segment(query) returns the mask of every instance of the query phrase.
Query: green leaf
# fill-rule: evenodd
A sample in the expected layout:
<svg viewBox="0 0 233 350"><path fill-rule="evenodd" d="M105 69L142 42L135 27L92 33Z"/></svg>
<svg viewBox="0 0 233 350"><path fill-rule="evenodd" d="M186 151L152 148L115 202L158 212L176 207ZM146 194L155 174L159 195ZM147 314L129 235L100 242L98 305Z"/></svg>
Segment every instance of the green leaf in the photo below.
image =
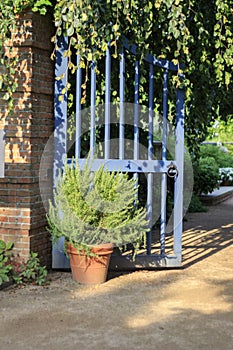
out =
<svg viewBox="0 0 233 350"><path fill-rule="evenodd" d="M8 242L6 245L6 250L11 250L13 248L14 244L13 242Z"/></svg>
<svg viewBox="0 0 233 350"><path fill-rule="evenodd" d="M67 34L68 36L72 36L74 33L74 28L75 27L71 26L67 29Z"/></svg>
<svg viewBox="0 0 233 350"><path fill-rule="evenodd" d="M6 243L2 240L0 240L0 250L3 251L4 251L6 247Z"/></svg>

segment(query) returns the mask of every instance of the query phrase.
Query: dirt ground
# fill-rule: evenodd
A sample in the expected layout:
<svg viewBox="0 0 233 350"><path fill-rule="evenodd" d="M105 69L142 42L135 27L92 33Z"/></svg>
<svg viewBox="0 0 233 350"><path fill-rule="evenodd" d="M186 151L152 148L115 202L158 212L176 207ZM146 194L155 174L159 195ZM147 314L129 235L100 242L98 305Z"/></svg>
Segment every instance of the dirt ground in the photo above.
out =
<svg viewBox="0 0 233 350"><path fill-rule="evenodd" d="M112 274L106 283L98 286L82 286L72 281L70 272L54 272L50 274L51 284L44 287L28 286L21 288L13 287L0 291L0 350L26 350L30 349L69 350L105 350L109 349L134 350L174 349L233 350L233 197L216 206L211 207L207 213L189 214L184 224L183 247L183 268L174 270L139 271L118 276Z"/></svg>

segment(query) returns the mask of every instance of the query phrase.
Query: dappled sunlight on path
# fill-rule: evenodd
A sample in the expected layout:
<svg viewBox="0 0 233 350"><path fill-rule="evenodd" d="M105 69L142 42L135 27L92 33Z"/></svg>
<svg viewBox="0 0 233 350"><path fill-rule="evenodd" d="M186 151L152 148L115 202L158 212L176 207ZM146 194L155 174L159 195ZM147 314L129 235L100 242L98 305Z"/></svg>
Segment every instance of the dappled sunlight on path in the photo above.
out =
<svg viewBox="0 0 233 350"><path fill-rule="evenodd" d="M224 294L224 280L222 285L218 285L213 281L209 281L201 278L197 283L196 279L185 276L185 279L183 278L165 287L158 295L151 291L144 296L147 301L139 311L125 321L130 328L136 328L147 327L154 323L168 322L179 316L186 312L190 313L195 312L206 315L214 314L221 312L229 313L233 311L233 305Z"/></svg>
<svg viewBox="0 0 233 350"><path fill-rule="evenodd" d="M45 287L27 286L23 288L1 291L0 306L0 328L1 350L15 349L20 350L61 350L65 348L71 350L112 350L116 349L127 350L175 350L218 349L231 350L233 342L233 240L233 219L232 200L210 209L208 213L195 213L188 216L184 224L183 245L183 267L179 269L167 270L141 271L111 275L108 281L102 285L84 286L72 281L70 273L54 272L51 276L51 284Z"/></svg>

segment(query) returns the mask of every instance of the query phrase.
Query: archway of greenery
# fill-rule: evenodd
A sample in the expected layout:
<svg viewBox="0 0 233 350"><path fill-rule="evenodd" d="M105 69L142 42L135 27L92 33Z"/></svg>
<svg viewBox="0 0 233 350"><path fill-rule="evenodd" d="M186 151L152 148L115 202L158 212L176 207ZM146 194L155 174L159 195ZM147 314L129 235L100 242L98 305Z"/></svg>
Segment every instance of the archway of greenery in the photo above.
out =
<svg viewBox="0 0 233 350"><path fill-rule="evenodd" d="M56 0L2 0L0 4L0 61L2 67L0 71L0 88L4 93L3 97L12 105L12 95L18 86L11 78L14 74L17 60L6 57L4 48L13 28L17 23L18 14L27 9L44 14L49 11L53 14L55 27L57 35L66 34L69 38L70 46L66 53L69 58L69 68L71 72L76 70L76 66L72 59L72 51L81 55L83 67L93 60L101 58L105 53L107 43L110 42L117 59L119 55L119 50L121 39L123 35L136 44L141 55L149 51L158 57L185 64L185 79L183 83L186 87L186 138L188 145L192 152L197 153L198 144L205 138L208 125L216 118L226 119L233 118L232 102L233 34L233 0L188 0ZM145 92L142 83L141 88L141 103L143 103ZM174 85L179 84L176 75L173 79ZM53 39L56 49L56 35ZM159 99L155 104L159 108Z"/></svg>

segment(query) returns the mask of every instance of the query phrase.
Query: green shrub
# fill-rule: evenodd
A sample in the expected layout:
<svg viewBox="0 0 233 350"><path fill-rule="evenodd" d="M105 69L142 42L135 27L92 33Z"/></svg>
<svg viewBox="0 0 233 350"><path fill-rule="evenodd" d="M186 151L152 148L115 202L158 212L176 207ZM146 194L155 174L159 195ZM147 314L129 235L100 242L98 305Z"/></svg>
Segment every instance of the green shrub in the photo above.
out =
<svg viewBox="0 0 233 350"><path fill-rule="evenodd" d="M54 201L50 203L48 215L48 229L54 242L63 237L80 251L85 250L88 254L91 246L99 244L111 243L118 247L124 246L129 243L133 244L136 250L145 236L145 234L148 230L148 222L145 208L135 206L137 190L136 182L134 178L129 178L127 174L119 172L111 173L102 166L94 173L91 170L91 163L87 160L83 170L79 167L78 162L65 166L65 172L59 177L54 194Z"/></svg>
<svg viewBox="0 0 233 350"><path fill-rule="evenodd" d="M207 194L213 192L214 189L219 187L219 182L220 178L219 173L219 168L214 158L212 157L201 157L200 159L193 164L194 174L194 193L199 195L200 193Z"/></svg>
<svg viewBox="0 0 233 350"><path fill-rule="evenodd" d="M207 207L202 204L204 203L202 203L197 195L193 193L190 204L189 205L188 212L206 212L208 211Z"/></svg>
<svg viewBox="0 0 233 350"><path fill-rule="evenodd" d="M226 146L228 150L230 155L233 157L233 144L226 144Z"/></svg>
<svg viewBox="0 0 233 350"><path fill-rule="evenodd" d="M47 275L47 270L45 266L41 266L40 261L36 253L31 252L30 256L27 262L22 261L18 255L16 257L13 253L13 242L6 243L2 240L0 240L0 286L5 282L9 282L11 278L11 280L18 284L29 283L31 282L40 285L45 284Z"/></svg>
<svg viewBox="0 0 233 350"><path fill-rule="evenodd" d="M12 270L12 266L9 264L10 258L10 252L13 246L13 243L6 243L2 240L0 240L0 285L4 282L8 282L9 280L10 274Z"/></svg>
<svg viewBox="0 0 233 350"><path fill-rule="evenodd" d="M47 272L48 274L46 267L40 265L40 261L37 253L30 252L30 258L25 262L23 261L20 263L13 259L11 265L12 263L12 276L14 281L18 284L33 283L37 285L42 285L46 282Z"/></svg>
<svg viewBox="0 0 233 350"><path fill-rule="evenodd" d="M209 157L213 157L215 161L219 168L232 167L233 167L233 156L229 153L222 151L220 147L213 145L205 144L207 145L202 145L200 148L200 154L201 158Z"/></svg>

